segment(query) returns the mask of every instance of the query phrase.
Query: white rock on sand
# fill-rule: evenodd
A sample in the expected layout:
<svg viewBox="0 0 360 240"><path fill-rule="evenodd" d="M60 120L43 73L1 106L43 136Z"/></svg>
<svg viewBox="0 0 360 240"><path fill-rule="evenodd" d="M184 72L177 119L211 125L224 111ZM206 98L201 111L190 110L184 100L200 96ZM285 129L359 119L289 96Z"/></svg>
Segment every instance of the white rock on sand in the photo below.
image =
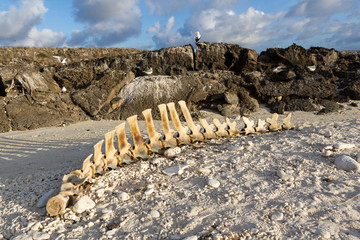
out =
<svg viewBox="0 0 360 240"><path fill-rule="evenodd" d="M75 213L82 213L87 210L94 208L96 204L95 203L94 201L87 196L85 195L78 199L76 203L74 204L73 208L72 208Z"/></svg>
<svg viewBox="0 0 360 240"><path fill-rule="evenodd" d="M187 146L166 158L158 155L147 161L140 161L108 172L94 178L86 193L92 202L85 212L76 214L70 206L61 218L51 218L45 215L45 208L36 208L40 198L45 196L47 192L60 186L63 175L81 167L83 161L93 150L93 145L103 138L104 133L114 129L121 121L86 122L60 128L46 128L31 131L0 133L0 204L0 239L28 239L48 237L54 239L193 239L204 238L221 239L230 236L234 239L360 239L359 172L339 170L335 165L336 159L342 154L355 159L360 153L359 145L360 133L360 115L359 106L345 110L342 114L313 115L313 113L295 112L293 118L298 130L235 137L212 141L195 147ZM248 116L265 119L271 116L265 108ZM354 144L352 148L333 148L336 143ZM209 179L218 180L217 188L207 186ZM163 170L176 167L169 176ZM146 129L145 122L139 121L140 129ZM323 156L325 149L333 152L327 157ZM149 189L155 189L149 196L143 193ZM161 129L159 121L155 121L156 129ZM127 133L130 140L132 134Z"/></svg>
<svg viewBox="0 0 360 240"><path fill-rule="evenodd" d="M335 166L339 169L347 171L359 171L360 167L360 164L354 159L349 156L345 155L340 155L340 156L336 158L335 162Z"/></svg>

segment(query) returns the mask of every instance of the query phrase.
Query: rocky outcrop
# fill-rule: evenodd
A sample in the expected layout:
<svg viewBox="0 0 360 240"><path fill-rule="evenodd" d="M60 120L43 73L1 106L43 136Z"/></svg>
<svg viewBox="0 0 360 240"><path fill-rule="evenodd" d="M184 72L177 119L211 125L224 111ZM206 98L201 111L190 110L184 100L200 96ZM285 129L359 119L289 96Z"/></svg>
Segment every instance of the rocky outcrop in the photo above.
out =
<svg viewBox="0 0 360 240"><path fill-rule="evenodd" d="M71 65L68 67L77 68L85 68L92 69L97 72L102 72L109 69L118 70L125 72L133 72L136 77L145 75L144 71L150 68L153 68L153 75L177 75L185 73L185 72L194 70L194 57L192 45L187 45L180 47L174 47L166 48L154 51L144 52L132 54L122 55L115 57L107 57L85 61L78 62Z"/></svg>
<svg viewBox="0 0 360 240"><path fill-rule="evenodd" d="M154 51L127 49L113 49L23 48L0 48L3 57L0 63L0 97L2 97L0 116L0 131L19 130L48 126L60 125L90 119L124 119L136 113L142 119L142 115L139 109L152 108L154 118L159 118L157 104L184 99L192 113L204 108L213 110L227 116L247 114L258 109L260 103L267 104L273 112L282 113L286 111L316 111L324 113L336 110L340 107L335 101L346 101L350 99L360 99L360 60L358 52L339 52L333 49L314 47L307 49L295 44L284 49L272 48L261 53L232 44L212 43L199 42L195 52L191 45L166 48ZM68 66L63 66L51 55L60 55L69 59ZM143 71L153 68L153 73L149 76Z"/></svg>
<svg viewBox="0 0 360 240"><path fill-rule="evenodd" d="M51 94L46 96L37 95L35 100L28 95L20 95L16 98L14 98L6 104L5 109L11 130L24 130L37 128L47 126L60 126L64 124L68 124L86 120L89 119L79 108L71 104L69 96L63 96Z"/></svg>
<svg viewBox="0 0 360 240"><path fill-rule="evenodd" d="M258 55L255 50L247 49L234 44L208 43L201 43L197 43L196 60L196 66L197 70L205 71L214 70L224 70L233 71L236 75L257 70L257 61Z"/></svg>
<svg viewBox="0 0 360 240"><path fill-rule="evenodd" d="M107 114L117 109L110 107L114 105L114 99L120 90L125 84L134 79L134 75L132 72L128 73L120 72L112 70L109 70L97 81L85 88L74 91L71 97L75 105L77 105L90 116L92 117L96 116L100 113Z"/></svg>

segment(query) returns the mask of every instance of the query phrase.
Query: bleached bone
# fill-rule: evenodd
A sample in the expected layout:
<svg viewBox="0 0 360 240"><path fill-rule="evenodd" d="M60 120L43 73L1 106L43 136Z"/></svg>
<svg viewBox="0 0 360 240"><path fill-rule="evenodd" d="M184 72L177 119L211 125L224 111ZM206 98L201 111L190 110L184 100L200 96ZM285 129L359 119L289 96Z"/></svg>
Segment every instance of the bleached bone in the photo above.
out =
<svg viewBox="0 0 360 240"><path fill-rule="evenodd" d="M128 164L131 160L131 153L129 150L131 146L131 144L129 144L126 137L125 126L125 124L127 123L123 122L115 128L115 131L117 135L118 141L118 165L120 166L122 162L127 162Z"/></svg>
<svg viewBox="0 0 360 240"><path fill-rule="evenodd" d="M145 119L148 133L149 137L149 141L148 146L149 146L151 151L157 153L161 153L163 148L164 148L164 145L160 139L162 135L160 133L156 132L151 113L151 109L147 109L142 112L142 113Z"/></svg>
<svg viewBox="0 0 360 240"><path fill-rule="evenodd" d="M73 172L72 173L64 175L63 178L63 183L70 183L76 185L81 185L87 181L90 177L89 175L85 176L81 176L76 174Z"/></svg>
<svg viewBox="0 0 360 240"><path fill-rule="evenodd" d="M174 124L176 130L178 134L178 138L179 144L189 144L191 143L191 139L189 135L186 133L188 132L187 128L183 127L177 113L175 108L175 104L172 102L171 102L167 104L167 106L169 110L171 118Z"/></svg>
<svg viewBox="0 0 360 240"><path fill-rule="evenodd" d="M70 198L69 195L60 193L60 194L57 195L50 198L47 202L46 207L47 213L51 216L56 216L60 215L64 213L68 204Z"/></svg>
<svg viewBox="0 0 360 240"><path fill-rule="evenodd" d="M167 105L163 104L158 105L158 106L160 113L162 125L163 126L164 140L166 144L165 148L170 147L174 147L178 145L177 140L178 139L174 138L175 131L170 128L170 126L167 111L166 106Z"/></svg>
<svg viewBox="0 0 360 240"><path fill-rule="evenodd" d="M294 129L295 127L295 125L290 122L292 114L293 113L289 113L282 121L283 121L282 128L283 130L287 130Z"/></svg>
<svg viewBox="0 0 360 240"><path fill-rule="evenodd" d="M95 167L91 159L93 155L94 154L90 154L83 162L82 169L78 170L73 170L75 171L70 172L70 174L74 174L80 177L81 178L88 176L92 177L95 173Z"/></svg>
<svg viewBox="0 0 360 240"><path fill-rule="evenodd" d="M94 154L90 154L83 162L83 164L82 169L78 170L73 170L75 171L70 172L70 174L64 175L63 179L63 183L71 183L76 185L80 185L91 178L95 173L95 167L93 163L92 161L91 163L91 158L93 155Z"/></svg>
<svg viewBox="0 0 360 240"><path fill-rule="evenodd" d="M268 131L267 130L265 126L266 122L265 120L259 119L258 120L257 127L255 128L256 132L260 133L264 133Z"/></svg>
<svg viewBox="0 0 360 240"><path fill-rule="evenodd" d="M281 130L281 124L280 126L277 122L278 118L278 114L276 113L273 114L271 120L270 118L266 119L266 123L267 121L270 125L269 126L269 131L271 131L272 132Z"/></svg>
<svg viewBox="0 0 360 240"><path fill-rule="evenodd" d="M204 135L205 139L215 139L216 137L216 135L214 131L215 127L213 124L209 124L206 120L207 119L201 118L199 118L200 123L204 129Z"/></svg>
<svg viewBox="0 0 360 240"><path fill-rule="evenodd" d="M216 130L215 134L220 137L224 137L229 136L228 130L227 132L228 127L226 123L225 121L225 123L221 123L218 118L217 120L216 117L213 121L214 124L217 129L217 132Z"/></svg>
<svg viewBox="0 0 360 240"><path fill-rule="evenodd" d="M230 135L237 135L241 132L236 128L237 123L235 121L233 122L232 123L228 117L225 118L225 123L226 123L228 128L227 130Z"/></svg>
<svg viewBox="0 0 360 240"><path fill-rule="evenodd" d="M80 192L79 187L80 186L73 183L67 182L69 183L63 183L60 188L60 193L64 195L71 196L76 194Z"/></svg>
<svg viewBox="0 0 360 240"><path fill-rule="evenodd" d="M191 135L192 141L203 141L204 139L204 135L200 132L201 128L201 126L195 124L187 107L185 101L179 101L178 103L180 106L183 114L185 118L187 124L191 131Z"/></svg>
<svg viewBox="0 0 360 240"><path fill-rule="evenodd" d="M147 146L146 145L146 141L142 136L139 129L137 121L137 115L134 115L126 119L130 127L132 133L133 141L134 143L133 148L130 149L133 155L133 157L138 158L146 159L149 158L149 150Z"/></svg>
<svg viewBox="0 0 360 240"><path fill-rule="evenodd" d="M243 116L242 118L244 122L246 127L244 128L245 132L245 135L251 134L255 133L254 125L254 121L249 119L248 118Z"/></svg>
<svg viewBox="0 0 360 240"><path fill-rule="evenodd" d="M114 146L114 138L115 130L109 132L104 135L105 139L105 153L104 160L102 161L106 161L108 167L113 169L117 169L116 168L118 164L118 159L115 154L117 153L117 151Z"/></svg>
<svg viewBox="0 0 360 240"><path fill-rule="evenodd" d="M102 145L104 141L103 139L96 144L94 146L94 158L93 163L94 161L95 171L96 173L100 173L101 172L107 168L107 166L106 162L103 161L103 156L104 156L101 151Z"/></svg>
<svg viewBox="0 0 360 240"><path fill-rule="evenodd" d="M115 164L115 160L109 160L115 156L120 166L123 161L129 160L134 157L148 157L151 153L149 146L141 135L138 127L136 115L127 119L134 139L134 144L133 149L126 139L125 122L114 128L118 138L118 143L119 149L117 154L113 141L114 131L105 134L106 143L105 150L105 157L101 151L104 140L97 143L94 147L94 157L92 162L91 160L92 154L87 157L83 163L82 169L73 171L63 177L63 183L58 194L47 201L46 210L50 216L57 216L63 214L71 198L75 195L79 195L84 189L84 183L95 174L95 171L101 172L107 168L108 164ZM214 119L214 124L209 125L205 119L199 119L202 126L202 132L200 132L199 127L195 125L185 104L180 101L179 104L188 123L190 130L195 128L199 133L203 134L205 139L217 138L239 133L236 127L236 122L232 122L226 117L225 123L221 123L218 119ZM178 145L178 139L174 137L175 131L170 128L169 120L167 114L167 108L164 103L159 106L164 133L164 137L165 141L158 141L164 145L160 148L173 147ZM278 114L273 114L272 118L266 120L270 125L270 130L275 131L283 129L290 129L294 127L290 122L291 113L283 121L283 126L277 124ZM151 108L142 112L147 122L149 137L154 140L159 140L160 136L155 130L151 114ZM173 103L168 104L175 125L184 137L189 137L186 141L191 139L181 124ZM254 123L247 118L243 117L246 126L245 133L253 133ZM265 121L259 119L256 129L259 132L266 132ZM218 131L214 131L216 125ZM197 131L192 130L193 134Z"/></svg>
<svg viewBox="0 0 360 240"><path fill-rule="evenodd" d="M51 216L56 216L60 215L64 213L70 199L70 196L72 196L79 193L80 191L77 185L75 185L72 183L63 183L60 187L60 193L50 198L47 202L46 207L47 213Z"/></svg>

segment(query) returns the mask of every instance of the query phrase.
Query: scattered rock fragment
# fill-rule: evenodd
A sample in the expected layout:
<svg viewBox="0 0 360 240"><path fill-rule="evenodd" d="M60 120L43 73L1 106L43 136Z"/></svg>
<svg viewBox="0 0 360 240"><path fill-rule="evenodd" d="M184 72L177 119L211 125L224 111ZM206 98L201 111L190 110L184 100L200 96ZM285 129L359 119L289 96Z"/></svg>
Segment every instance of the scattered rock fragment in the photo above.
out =
<svg viewBox="0 0 360 240"><path fill-rule="evenodd" d="M340 155L340 156L336 158L335 162L334 162L336 167L339 169L347 171L359 171L360 167L359 163L354 159L346 155Z"/></svg>
<svg viewBox="0 0 360 240"><path fill-rule="evenodd" d="M179 147L173 147L175 148L170 148L166 150L165 149L164 156L170 158L175 156L181 153L181 148Z"/></svg>
<svg viewBox="0 0 360 240"><path fill-rule="evenodd" d="M198 168L198 172L200 172L202 174L207 175L211 173L211 169L209 168L204 167L199 169Z"/></svg>
<svg viewBox="0 0 360 240"><path fill-rule="evenodd" d="M281 180L286 181L294 181L294 177L292 175L288 174L281 170L278 170L276 174Z"/></svg>
<svg viewBox="0 0 360 240"><path fill-rule="evenodd" d="M239 151L239 152L244 150L245 149L244 146L235 146L231 145L226 148L230 151Z"/></svg>
<svg viewBox="0 0 360 240"><path fill-rule="evenodd" d="M331 157L333 153L331 150L324 150L323 155L325 157Z"/></svg>
<svg viewBox="0 0 360 240"><path fill-rule="evenodd" d="M38 201L36 205L36 207L40 208L45 207L47 202L50 198L50 197L54 196L56 190L54 189L52 189L50 190L44 194L42 196Z"/></svg>
<svg viewBox="0 0 360 240"><path fill-rule="evenodd" d="M49 239L50 237L50 235L48 233L44 232L40 232L34 231L36 232L33 232L32 236L33 240L42 240Z"/></svg>
<svg viewBox="0 0 360 240"><path fill-rule="evenodd" d="M183 239L184 240L196 240L199 238L195 235L191 235L193 236L189 236Z"/></svg>
<svg viewBox="0 0 360 240"><path fill-rule="evenodd" d="M159 211L153 209L153 211L152 209L149 213L152 218L159 218L160 216L160 215Z"/></svg>
<svg viewBox="0 0 360 240"><path fill-rule="evenodd" d="M87 210L91 209L95 207L95 202L87 196L85 195L78 199L78 201L74 204L73 209L74 212L77 213L82 213Z"/></svg>
<svg viewBox="0 0 360 240"><path fill-rule="evenodd" d="M13 240L33 240L33 239L32 235L26 234L27 233L23 233L13 238Z"/></svg>
<svg viewBox="0 0 360 240"><path fill-rule="evenodd" d="M270 219L274 221L279 221L283 220L284 216L282 212L276 211L278 212L275 212L270 215Z"/></svg>
<svg viewBox="0 0 360 240"><path fill-rule="evenodd" d="M122 201L126 201L130 199L130 195L128 193L124 192L120 192L118 195L118 199Z"/></svg>
<svg viewBox="0 0 360 240"><path fill-rule="evenodd" d="M150 195L154 192L154 188L149 188L145 190L144 194L146 195Z"/></svg>
<svg viewBox="0 0 360 240"><path fill-rule="evenodd" d="M191 165L186 164L184 165L179 165L167 168L162 171L164 173L169 176L176 175L176 174L181 175L185 169L189 167Z"/></svg>
<svg viewBox="0 0 360 240"><path fill-rule="evenodd" d="M356 146L353 144L351 144L340 142L336 143L333 146L334 149L337 150L343 150L353 148Z"/></svg>
<svg viewBox="0 0 360 240"><path fill-rule="evenodd" d="M220 182L218 180L211 178L209 178L207 184L212 187L214 188L218 188L220 186Z"/></svg>

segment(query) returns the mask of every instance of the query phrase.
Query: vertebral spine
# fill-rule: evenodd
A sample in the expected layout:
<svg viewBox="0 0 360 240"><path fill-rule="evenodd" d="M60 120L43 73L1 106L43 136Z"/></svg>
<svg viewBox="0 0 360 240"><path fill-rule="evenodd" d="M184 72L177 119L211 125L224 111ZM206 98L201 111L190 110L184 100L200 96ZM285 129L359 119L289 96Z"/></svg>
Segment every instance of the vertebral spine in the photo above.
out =
<svg viewBox="0 0 360 240"><path fill-rule="evenodd" d="M176 111L174 103L160 104L158 107L160 111L161 121L163 128L163 135L157 132L154 125L151 113L151 109L147 109L142 112L146 122L149 139L143 138L140 132L137 121L137 114L126 119L130 127L133 139L133 146L127 142L125 127L125 122L120 124L112 131L105 134L105 155L100 151L104 141L103 139L94 145L94 154L89 155L84 161L81 169L73 171L63 177L63 182L57 195L49 199L46 206L46 210L50 216L54 216L61 215L65 210L68 204L70 197L81 194L85 182L87 182L97 173L101 173L110 168L115 168L119 166L124 162L128 163L132 160L139 159L148 159L152 153L162 154L165 149L181 145L190 144L194 142L201 142L216 138L228 137L241 134L263 133L267 131L275 131L293 129L294 125L290 123L291 113L284 119L282 125L277 123L278 115L274 114L272 118L267 120L268 128L265 125L265 121L259 119L257 126L254 126L254 122L243 116L245 127L241 132L236 127L236 122L231 122L227 117L223 124L217 119L213 119L213 124L209 124L205 119L199 119L201 126L195 124L187 107L185 101L178 101L188 127L183 126ZM172 130L170 126L167 111L167 107L174 124L176 131ZM118 140L118 151L114 146L114 136L116 132ZM174 136L177 132L177 137Z"/></svg>

